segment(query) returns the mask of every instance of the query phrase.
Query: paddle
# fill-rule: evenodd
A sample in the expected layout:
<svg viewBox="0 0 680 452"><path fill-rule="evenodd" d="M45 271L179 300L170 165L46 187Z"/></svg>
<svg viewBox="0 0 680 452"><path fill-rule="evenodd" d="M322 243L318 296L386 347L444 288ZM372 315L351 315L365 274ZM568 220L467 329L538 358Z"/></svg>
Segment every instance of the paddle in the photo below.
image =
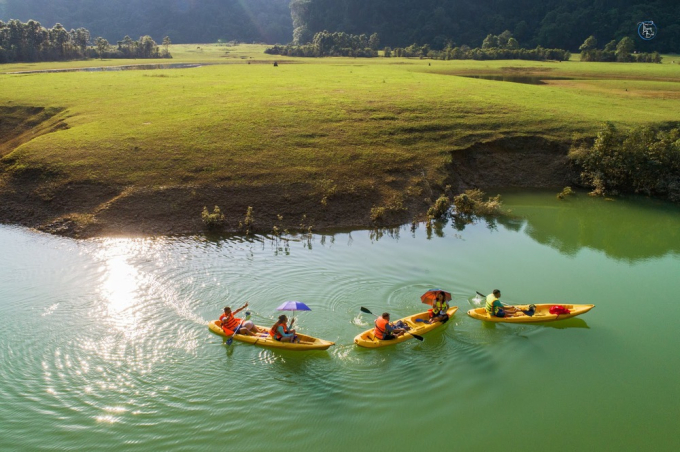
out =
<svg viewBox="0 0 680 452"><path fill-rule="evenodd" d="M241 328L244 322L243 318L240 323L231 336L227 341L227 345L231 345L233 343L233 339L234 335L238 333L238 332Z"/></svg>
<svg viewBox="0 0 680 452"><path fill-rule="evenodd" d="M423 341L424 339L423 337L412 333L407 331L405 334L409 334L416 339L420 341ZM376 316L370 310L364 307L360 307L360 309L362 312L370 314Z"/></svg>

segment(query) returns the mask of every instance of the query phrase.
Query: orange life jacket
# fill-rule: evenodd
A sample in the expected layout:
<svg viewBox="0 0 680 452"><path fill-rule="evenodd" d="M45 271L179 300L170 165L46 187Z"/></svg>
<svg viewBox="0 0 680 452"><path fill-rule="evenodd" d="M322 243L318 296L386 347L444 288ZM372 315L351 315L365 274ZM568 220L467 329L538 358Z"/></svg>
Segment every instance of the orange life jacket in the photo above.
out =
<svg viewBox="0 0 680 452"><path fill-rule="evenodd" d="M383 318L384 317L379 317L375 322L376 327L374 331L374 336L378 339L380 340L385 339L384 338L387 333L386 326L389 322L388 320Z"/></svg>
<svg viewBox="0 0 680 452"><path fill-rule="evenodd" d="M287 325L286 323L279 323L277 322L270 330L269 334L276 339L279 340L283 337L278 331L278 326L282 326L284 333L288 334L288 330Z"/></svg>
<svg viewBox="0 0 680 452"><path fill-rule="evenodd" d="M226 314L222 314L220 317L221 322L222 320L222 325L223 329L226 328L232 331L234 331L237 326L238 328L239 322L240 324L240 319L235 318L233 313L230 313L228 318Z"/></svg>

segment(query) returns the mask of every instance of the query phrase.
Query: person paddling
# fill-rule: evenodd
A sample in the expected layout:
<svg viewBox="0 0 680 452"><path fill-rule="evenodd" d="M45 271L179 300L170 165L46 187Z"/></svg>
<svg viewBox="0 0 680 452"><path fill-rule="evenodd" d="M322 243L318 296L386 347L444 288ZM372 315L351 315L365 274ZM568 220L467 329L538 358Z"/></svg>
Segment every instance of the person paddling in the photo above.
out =
<svg viewBox="0 0 680 452"><path fill-rule="evenodd" d="M496 289L486 297L486 301L485 308L489 316L501 317L506 317L511 316L520 311L513 306L509 306L504 304L499 300L501 296L500 290Z"/></svg>
<svg viewBox="0 0 680 452"><path fill-rule="evenodd" d="M374 335L376 339L381 340L391 340L396 338L402 335L406 332L404 328L397 328L392 325L389 321L390 317L389 313L386 312L376 319L375 324Z"/></svg>
<svg viewBox="0 0 680 452"><path fill-rule="evenodd" d="M290 327L287 326L287 322L288 320L286 315L281 315L278 320L273 326L270 330L269 334L277 341L284 342L299 343L300 339L296 335L294 329L291 329L294 322L294 318L290 323Z"/></svg>
<svg viewBox="0 0 680 452"><path fill-rule="evenodd" d="M247 301L242 307L234 311L232 311L230 307L224 307L224 313L220 316L221 326L227 336L232 336L240 324L242 326L238 331L239 334L252 335L256 334L256 328L252 321L244 321L240 318L236 318L235 315L247 307L249 306Z"/></svg>

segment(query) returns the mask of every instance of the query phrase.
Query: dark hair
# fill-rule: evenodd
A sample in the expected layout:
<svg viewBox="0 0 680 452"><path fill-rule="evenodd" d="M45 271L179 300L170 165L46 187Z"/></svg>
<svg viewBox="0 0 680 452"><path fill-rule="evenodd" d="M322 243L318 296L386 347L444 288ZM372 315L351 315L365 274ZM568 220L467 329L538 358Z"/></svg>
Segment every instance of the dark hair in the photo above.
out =
<svg viewBox="0 0 680 452"><path fill-rule="evenodd" d="M495 289L494 288L493 293L496 296L500 295L501 292L499 291L501 290Z"/></svg>
<svg viewBox="0 0 680 452"><path fill-rule="evenodd" d="M228 309L231 310L231 308L229 307L224 307L224 311L227 311Z"/></svg>
<svg viewBox="0 0 680 452"><path fill-rule="evenodd" d="M390 316L390 314L386 312L385 311L382 315L383 318L386 318Z"/></svg>
<svg viewBox="0 0 680 452"><path fill-rule="evenodd" d="M286 318L286 315L282 314L283 315L280 315L277 323L280 323L285 322Z"/></svg>

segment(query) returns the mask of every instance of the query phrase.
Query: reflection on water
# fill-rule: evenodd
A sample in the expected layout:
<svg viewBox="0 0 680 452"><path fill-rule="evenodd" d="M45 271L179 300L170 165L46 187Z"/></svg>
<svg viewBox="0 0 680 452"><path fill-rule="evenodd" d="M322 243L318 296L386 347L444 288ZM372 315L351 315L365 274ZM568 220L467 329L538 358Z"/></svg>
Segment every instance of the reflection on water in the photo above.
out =
<svg viewBox="0 0 680 452"><path fill-rule="evenodd" d="M585 248L601 251L610 257L632 262L672 254L680 254L680 207L667 202L636 197L611 199L594 198L582 193L566 200L559 200L554 196L548 196L544 193L510 193L503 194L504 206L511 211L509 215L496 218L453 216L447 219L424 224L428 239L446 237L446 231L449 226L457 232L465 231L468 227L484 224L489 231L496 231L499 225L508 231L524 233L539 243L549 246L566 255L572 256ZM375 230L370 232L371 239L377 241L386 236L398 239L401 228ZM411 229L412 233L423 225L415 225ZM452 235L461 238L459 234Z"/></svg>
<svg viewBox="0 0 680 452"><path fill-rule="evenodd" d="M567 255L574 255L582 249L587 248L604 252L607 256L632 262L672 254L680 254L680 207L669 203L641 198L618 198L613 201L590 197L582 193L574 197L562 201L539 194L507 194L504 198L514 214L525 218L523 232L538 242L556 249ZM505 227L512 230L518 230L516 219L501 222Z"/></svg>

